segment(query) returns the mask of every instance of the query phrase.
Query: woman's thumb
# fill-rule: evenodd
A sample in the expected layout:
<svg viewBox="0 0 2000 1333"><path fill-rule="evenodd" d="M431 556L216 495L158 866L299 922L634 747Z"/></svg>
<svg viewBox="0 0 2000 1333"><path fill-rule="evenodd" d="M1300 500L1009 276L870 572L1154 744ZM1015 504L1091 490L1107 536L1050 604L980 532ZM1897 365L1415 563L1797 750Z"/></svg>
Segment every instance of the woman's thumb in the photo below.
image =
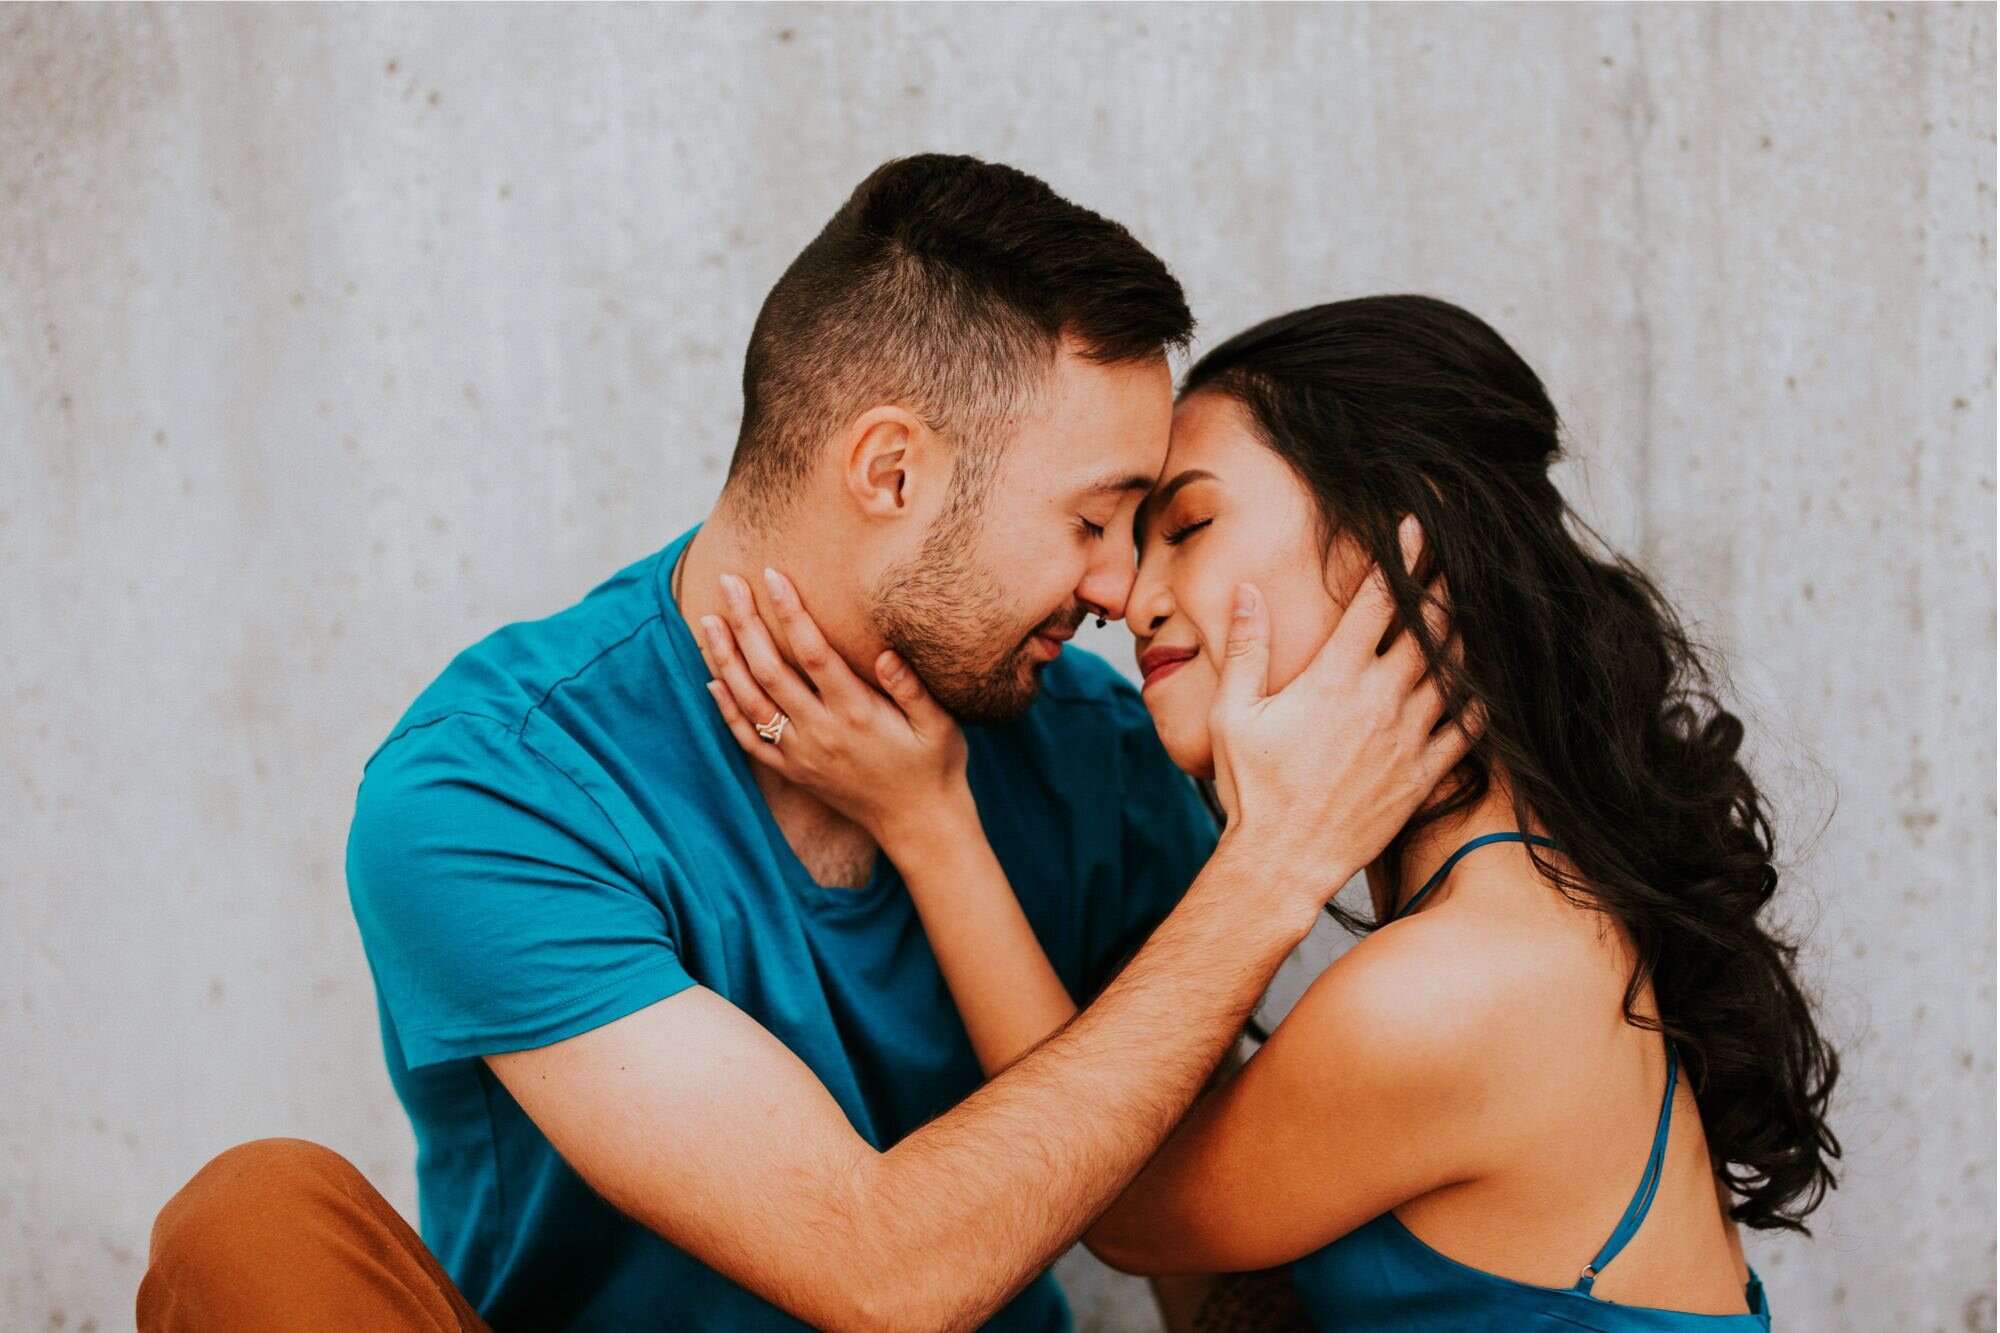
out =
<svg viewBox="0 0 2000 1333"><path fill-rule="evenodd" d="M1256 585L1246 582L1238 585L1235 591L1221 674L1220 689L1223 695L1241 704L1248 704L1264 697L1268 680L1269 625L1267 608Z"/></svg>

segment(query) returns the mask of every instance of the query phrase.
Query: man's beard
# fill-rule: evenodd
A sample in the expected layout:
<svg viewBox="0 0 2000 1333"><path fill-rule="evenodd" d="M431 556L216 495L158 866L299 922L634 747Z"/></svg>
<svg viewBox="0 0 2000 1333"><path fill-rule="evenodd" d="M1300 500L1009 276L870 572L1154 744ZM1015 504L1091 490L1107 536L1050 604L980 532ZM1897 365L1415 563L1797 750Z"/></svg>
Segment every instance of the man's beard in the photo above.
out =
<svg viewBox="0 0 2000 1333"><path fill-rule="evenodd" d="M910 665L938 703L962 723L987 724L1009 721L1025 712L1039 694L1041 662L1032 660L1033 635L1046 632L1066 636L1080 624L1086 612L1074 603L1022 634L1007 611L1009 603L1001 584L970 561L976 515L946 513L928 531L918 555L886 570L874 588L872 614L882 639Z"/></svg>

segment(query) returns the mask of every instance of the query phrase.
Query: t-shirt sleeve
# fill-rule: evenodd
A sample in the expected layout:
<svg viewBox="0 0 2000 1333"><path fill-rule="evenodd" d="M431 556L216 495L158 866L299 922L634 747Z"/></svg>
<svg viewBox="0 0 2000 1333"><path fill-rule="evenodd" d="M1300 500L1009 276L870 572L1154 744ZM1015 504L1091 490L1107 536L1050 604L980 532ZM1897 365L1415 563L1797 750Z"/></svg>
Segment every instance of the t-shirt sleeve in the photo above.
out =
<svg viewBox="0 0 2000 1333"><path fill-rule="evenodd" d="M1097 961L1095 987L1103 985L1175 906L1213 852L1218 837L1216 823L1191 779L1175 767L1164 751L1145 707L1131 688L1120 681L1113 700L1121 783L1121 918L1114 946Z"/></svg>
<svg viewBox="0 0 2000 1333"><path fill-rule="evenodd" d="M574 779L497 720L457 715L406 731L375 756L363 777L346 853L351 903L384 1006L410 1066L538 1047L590 1030L695 984L682 967L664 908L642 885L636 858L610 818Z"/></svg>

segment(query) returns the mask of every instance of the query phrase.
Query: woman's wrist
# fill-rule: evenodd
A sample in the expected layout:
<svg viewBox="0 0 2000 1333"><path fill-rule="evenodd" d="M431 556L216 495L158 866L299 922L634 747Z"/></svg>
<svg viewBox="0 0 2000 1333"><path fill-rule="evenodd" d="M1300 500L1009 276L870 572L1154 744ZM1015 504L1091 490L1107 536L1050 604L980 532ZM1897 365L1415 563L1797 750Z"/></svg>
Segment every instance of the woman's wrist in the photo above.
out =
<svg viewBox="0 0 2000 1333"><path fill-rule="evenodd" d="M936 859L965 844L967 838L984 838L983 829L970 790L962 779L931 797L915 798L882 814L872 831L883 852L908 878L910 868Z"/></svg>

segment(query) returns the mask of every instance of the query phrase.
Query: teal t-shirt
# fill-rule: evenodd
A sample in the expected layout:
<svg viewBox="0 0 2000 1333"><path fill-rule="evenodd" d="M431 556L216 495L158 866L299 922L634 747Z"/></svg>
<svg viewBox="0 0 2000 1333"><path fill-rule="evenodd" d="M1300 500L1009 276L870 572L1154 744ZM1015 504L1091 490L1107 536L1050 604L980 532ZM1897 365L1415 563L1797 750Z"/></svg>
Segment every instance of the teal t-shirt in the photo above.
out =
<svg viewBox="0 0 2000 1333"><path fill-rule="evenodd" d="M416 1131L421 1235L495 1329L795 1329L803 1326L604 1203L560 1157L479 1057L545 1045L603 1025L698 983L752 1016L816 1072L865 1141L884 1149L968 1095L982 1081L977 1062L906 891L883 857L863 888L819 888L791 852L702 685L708 673L667 588L670 570L690 532L549 619L506 627L460 655L414 704L365 766L346 858L350 896L375 982L389 1075ZM968 729L970 782L988 835L1050 960L1073 995L1087 999L1176 902L1213 848L1213 826L1190 782L1167 761L1135 691L1100 660L1072 649L1045 670L1041 698L1014 723ZM1043 1273L988 1325L1005 1331L1068 1329L1068 1307L1052 1277Z"/></svg>

